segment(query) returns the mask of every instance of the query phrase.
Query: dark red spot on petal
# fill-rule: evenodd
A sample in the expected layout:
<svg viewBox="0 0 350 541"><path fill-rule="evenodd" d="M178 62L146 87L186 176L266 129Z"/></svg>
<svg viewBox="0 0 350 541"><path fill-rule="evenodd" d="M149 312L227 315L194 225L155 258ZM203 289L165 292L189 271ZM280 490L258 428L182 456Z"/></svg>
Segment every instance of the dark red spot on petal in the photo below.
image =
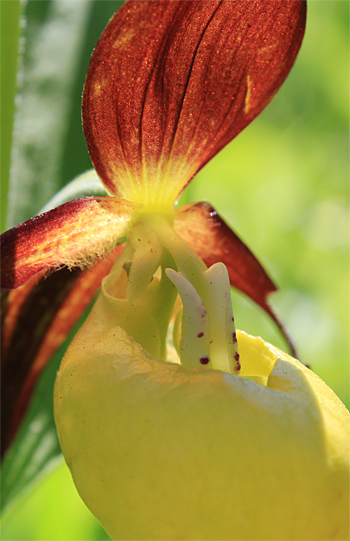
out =
<svg viewBox="0 0 350 541"><path fill-rule="evenodd" d="M203 365L205 365L209 363L209 358L206 356L204 356L200 358L200 363Z"/></svg>
<svg viewBox="0 0 350 541"><path fill-rule="evenodd" d="M199 332L201 333L198 333L197 337L199 338L204 336L204 332Z"/></svg>
<svg viewBox="0 0 350 541"><path fill-rule="evenodd" d="M234 359L237 361L238 361L240 357L238 352L237 351L234 355Z"/></svg>
<svg viewBox="0 0 350 541"><path fill-rule="evenodd" d="M231 319L234 323L234 317L233 317Z"/></svg>
<svg viewBox="0 0 350 541"><path fill-rule="evenodd" d="M233 332L232 335L232 339L233 343L237 343L237 341L236 332Z"/></svg>

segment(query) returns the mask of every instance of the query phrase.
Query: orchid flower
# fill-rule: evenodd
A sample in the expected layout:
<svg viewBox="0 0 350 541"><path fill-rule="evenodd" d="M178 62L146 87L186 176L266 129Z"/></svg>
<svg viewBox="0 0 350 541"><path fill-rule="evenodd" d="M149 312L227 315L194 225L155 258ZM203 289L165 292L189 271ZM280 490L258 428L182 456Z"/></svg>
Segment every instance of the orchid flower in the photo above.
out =
<svg viewBox="0 0 350 541"><path fill-rule="evenodd" d="M287 75L296 57L304 33L305 9L303 4L212 2L197 3L185 2L127 3L113 20L96 47L86 80L83 99L83 125L90 154L97 172L110 197L85 197L68 202L5 232L1 237L1 282L3 289L3 388L2 453L10 445L26 410L38 375L89 303L126 242L127 246L118 261L119 269L128 261L132 262L126 295L133 303L142 295L158 266L179 271L186 279L186 289L202 280L202 271L220 261L226 265L231 284L254 300L279 326L295 354L292 342L266 298L277 289L257 259L208 203L198 203L174 209L174 203L197 171L259 114L272 98ZM162 321L160 334L156 333L153 354L164 358L167 324L172 312L170 299L167 313L156 316ZM209 317L216 320L216 309L213 305ZM186 263L180 261L183 250L187 251ZM232 337L234 329L231 325L226 331Z"/></svg>
<svg viewBox="0 0 350 541"><path fill-rule="evenodd" d="M83 124L90 155L98 175L111 196L76 199L22 224L3 234L3 286L33 289L31 283L36 277L62 265L85 268L101 257L99 277L106 273L98 300L67 351L55 385L55 416L61 447L80 495L113 539L343 539L347 530L348 458L346 433L349 427L349 413L329 388L302 364L260 339L235 330L230 293L230 284L246 293L279 323L265 298L276 289L255 257L208 203L174 207L179 195L200 169L264 109L286 77L300 48L305 26L306 3L300 0L184 1L128 1L113 17L101 37L92 56L83 94ZM173 330L174 356L168 347L169 328ZM20 310L21 299L15 298L13 311Z"/></svg>

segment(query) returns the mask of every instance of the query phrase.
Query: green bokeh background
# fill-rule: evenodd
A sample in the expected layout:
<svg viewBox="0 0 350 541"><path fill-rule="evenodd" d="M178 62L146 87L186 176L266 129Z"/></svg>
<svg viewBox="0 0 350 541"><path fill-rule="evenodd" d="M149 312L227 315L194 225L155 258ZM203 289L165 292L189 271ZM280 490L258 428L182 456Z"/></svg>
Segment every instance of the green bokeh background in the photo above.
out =
<svg viewBox="0 0 350 541"><path fill-rule="evenodd" d="M348 183L349 113L348 109L349 77L349 23L348 2L310 0L305 40L295 66L276 98L258 118L199 173L184 195L183 202L208 200L235 229L265 264L282 290L273 299L273 303L295 338L302 357L328 384L349 407L348 299L349 295L348 264ZM60 58L64 44L57 48L57 64L51 62L46 84L36 83L37 72L46 69L47 46L41 45L38 36L47 21L51 21L52 40L48 34L48 43L54 43L55 17L62 17L54 0L29 0L25 10L26 19L22 19L23 36L21 44L23 51L20 85L24 98L16 101L18 111L16 121L17 143L28 161L18 167L14 162L11 174L9 220L17 223L34 215L56 191L75 176L91 166L81 129L80 112L80 97L91 51L107 21L119 4L113 0L79 0L81 9L87 9L80 28L76 27L76 58L67 77L66 102L49 103L46 118L60 118L55 128L56 139L41 141L46 128L40 115L42 101L33 102L34 92L48 99L53 93L55 77L62 82ZM2 525L2 540L102 540L108 537L77 496L66 467L62 464L6 513ZM283 348L283 342L273 326L261 311L240 295L234 293L234 308L239 327L252 334L257 334ZM30 118L38 118L38 122L20 123L30 104ZM20 198L21 185L29 185L32 196ZM59 0L61 6L75 4L75 0ZM47 164L51 158L55 165L48 171ZM29 169L35 181L28 181ZM3 195L2 207L7 205ZM2 0L2 5L13 0Z"/></svg>

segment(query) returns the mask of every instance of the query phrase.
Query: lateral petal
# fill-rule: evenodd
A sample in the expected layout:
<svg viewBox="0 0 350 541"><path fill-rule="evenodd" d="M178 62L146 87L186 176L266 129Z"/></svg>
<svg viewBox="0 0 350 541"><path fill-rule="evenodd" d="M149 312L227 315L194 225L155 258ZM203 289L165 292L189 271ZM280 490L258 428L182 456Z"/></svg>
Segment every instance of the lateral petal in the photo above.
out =
<svg viewBox="0 0 350 541"><path fill-rule="evenodd" d="M199 169L215 155L262 111L280 87L295 61L304 33L307 4L302 0L245 0L201 1L129 0L118 10L103 33L93 53L85 84L83 99L83 125L91 158L100 177L111 193L140 202L150 196L174 200Z"/></svg>
<svg viewBox="0 0 350 541"><path fill-rule="evenodd" d="M225 222L212 206L204 202L181 206L176 214L175 228L182 238L188 245L205 263L208 267L220 261L224 263L228 270L231 285L245 294L260 306L276 323L286 340L293 354L298 356L292 339L282 323L269 304L267 298L278 289L256 257L245 244Z"/></svg>
<svg viewBox="0 0 350 541"><path fill-rule="evenodd" d="M78 266L83 268L91 264L95 259L111 251L116 245L120 243L128 228L128 222L133 212L138 205L127 201L111 197L85 197L71 201L45 213L37 216L3 233L0 238L2 262L1 269L1 284L3 288L16 288L25 282L33 275L42 270L46 271L64 265L71 267Z"/></svg>
<svg viewBox="0 0 350 541"><path fill-rule="evenodd" d="M107 275L123 246L118 246L111 257L106 257L99 261L90 269L84 271L76 268L71 271L63 268L47 277L37 275L28 280L24 285L15 290L2 290L2 353L1 370L2 392L2 453L5 453L13 438L27 409L36 382L43 369L66 338L77 321L91 302L105 275Z"/></svg>

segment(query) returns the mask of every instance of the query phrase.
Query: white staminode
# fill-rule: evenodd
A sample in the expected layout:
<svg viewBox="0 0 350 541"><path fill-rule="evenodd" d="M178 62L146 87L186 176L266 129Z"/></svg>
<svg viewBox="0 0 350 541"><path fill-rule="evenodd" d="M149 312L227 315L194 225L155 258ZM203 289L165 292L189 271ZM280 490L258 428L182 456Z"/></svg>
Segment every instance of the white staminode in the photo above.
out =
<svg viewBox="0 0 350 541"><path fill-rule="evenodd" d="M210 360L209 333L209 328L207 312L202 300L195 288L184 276L172 269L167 268L165 272L168 277L175 285L180 295L183 302L183 311L181 327L181 338L179 346L179 353L181 360L181 364L186 367L197 368L203 365L212 368Z"/></svg>
<svg viewBox="0 0 350 541"><path fill-rule="evenodd" d="M196 367L204 366L234 374L238 374L240 369L238 348L232 306L228 273L224 264L218 262L202 273L206 287L201 286L202 298L191 282L183 275L171 269L166 269L166 274L177 288L183 302L183 311L180 350L181 363L185 366Z"/></svg>

